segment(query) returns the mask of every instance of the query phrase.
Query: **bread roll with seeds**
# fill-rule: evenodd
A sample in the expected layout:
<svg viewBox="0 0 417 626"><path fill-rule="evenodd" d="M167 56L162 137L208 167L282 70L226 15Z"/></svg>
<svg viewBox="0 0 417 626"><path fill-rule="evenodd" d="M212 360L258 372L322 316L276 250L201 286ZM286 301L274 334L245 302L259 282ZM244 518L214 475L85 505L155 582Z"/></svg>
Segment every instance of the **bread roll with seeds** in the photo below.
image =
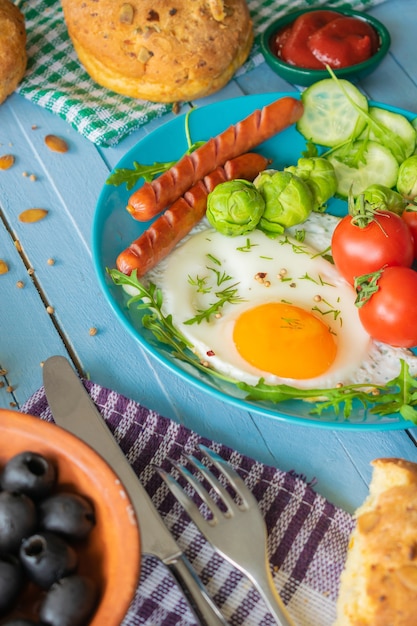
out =
<svg viewBox="0 0 417 626"><path fill-rule="evenodd" d="M13 93L25 74L27 62L26 45L26 33L24 17L18 7L9 0L0 0L0 104L4 102L8 96Z"/></svg>
<svg viewBox="0 0 417 626"><path fill-rule="evenodd" d="M99 84L123 95L158 102L172 103L200 98L221 89L248 57L253 41L253 30L246 0L61 0L68 31L80 61L91 77Z"/></svg>

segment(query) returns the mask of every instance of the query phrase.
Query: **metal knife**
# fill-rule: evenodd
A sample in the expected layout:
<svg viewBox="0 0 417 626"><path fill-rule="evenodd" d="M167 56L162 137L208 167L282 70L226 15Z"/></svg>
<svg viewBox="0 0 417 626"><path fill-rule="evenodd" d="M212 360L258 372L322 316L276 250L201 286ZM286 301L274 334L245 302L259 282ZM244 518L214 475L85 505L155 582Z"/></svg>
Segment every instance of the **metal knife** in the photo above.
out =
<svg viewBox="0 0 417 626"><path fill-rule="evenodd" d="M162 561L169 569L181 587L197 620L204 626L227 626L227 622L209 595L184 554L168 530L150 498L84 387L80 379L67 359L61 356L54 356L45 360L43 368L43 380L46 397L56 424L77 436L98 452L118 475L130 497L140 525L142 553L152 555Z"/></svg>

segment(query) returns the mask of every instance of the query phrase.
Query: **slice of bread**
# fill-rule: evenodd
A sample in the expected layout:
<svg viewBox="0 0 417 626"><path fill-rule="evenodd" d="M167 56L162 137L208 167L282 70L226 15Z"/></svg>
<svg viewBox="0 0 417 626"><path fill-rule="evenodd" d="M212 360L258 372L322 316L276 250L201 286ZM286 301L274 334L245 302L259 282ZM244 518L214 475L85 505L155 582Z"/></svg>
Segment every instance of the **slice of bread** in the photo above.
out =
<svg viewBox="0 0 417 626"><path fill-rule="evenodd" d="M337 609L337 618L334 626L417 626L417 464L402 459L388 458L381 458L372 461L373 471L368 497L355 513L356 524L352 533L345 566L341 578Z"/></svg>

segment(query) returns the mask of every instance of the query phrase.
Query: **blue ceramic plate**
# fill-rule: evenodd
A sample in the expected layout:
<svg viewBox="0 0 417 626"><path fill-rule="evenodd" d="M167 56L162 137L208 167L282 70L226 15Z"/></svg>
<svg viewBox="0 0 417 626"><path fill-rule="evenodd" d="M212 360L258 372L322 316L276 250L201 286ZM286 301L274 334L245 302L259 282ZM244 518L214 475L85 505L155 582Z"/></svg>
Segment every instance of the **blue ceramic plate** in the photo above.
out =
<svg viewBox="0 0 417 626"><path fill-rule="evenodd" d="M146 351L184 380L204 392L245 411L255 412L269 418L305 425L329 428L348 429L405 429L411 425L398 415L381 417L373 414L358 405L347 419L331 411L320 416L310 414L311 405L300 401L294 401L277 404L245 400L245 394L231 384L225 383L193 369L174 358L167 347L158 342L153 335L142 326L140 313L126 306L127 297L121 287L116 287L108 277L106 268L113 268L118 254L143 232L149 224L135 221L128 213L125 208L132 191L127 191L125 185L117 187L105 184L98 201L93 222L93 260L100 285L117 318ZM272 93L259 95L251 95L212 104L194 110L188 119L192 141L206 140L258 109L281 97L288 96L298 97L293 93ZM155 161L170 161L180 158L187 149L184 115L180 115L166 123L138 142L120 161L115 168L133 168L134 161L144 164L151 164ZM271 167L281 169L296 162L305 148L305 140L292 126L259 146L258 151L273 160ZM331 200L327 211L340 216L346 214L346 203L340 200ZM416 116L396 108L384 106L388 110L401 113L411 119Z"/></svg>

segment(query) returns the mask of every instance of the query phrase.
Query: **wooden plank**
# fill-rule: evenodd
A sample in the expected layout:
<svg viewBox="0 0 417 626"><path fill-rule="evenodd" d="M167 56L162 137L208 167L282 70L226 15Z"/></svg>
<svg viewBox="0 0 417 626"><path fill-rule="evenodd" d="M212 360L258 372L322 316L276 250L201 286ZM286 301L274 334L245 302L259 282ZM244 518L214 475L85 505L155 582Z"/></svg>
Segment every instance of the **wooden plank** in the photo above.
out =
<svg viewBox="0 0 417 626"><path fill-rule="evenodd" d="M41 374L40 363L52 352L58 354L66 354L61 340L55 329L36 288L30 277L24 264L14 245L12 238L0 224L0 257L6 261L10 272L0 277L0 367L7 370L7 375L0 379L4 384L0 389L0 407L9 408L11 403L22 403L40 386ZM17 286L18 282L23 282L23 289ZM13 389L13 394L8 391L10 385Z"/></svg>

